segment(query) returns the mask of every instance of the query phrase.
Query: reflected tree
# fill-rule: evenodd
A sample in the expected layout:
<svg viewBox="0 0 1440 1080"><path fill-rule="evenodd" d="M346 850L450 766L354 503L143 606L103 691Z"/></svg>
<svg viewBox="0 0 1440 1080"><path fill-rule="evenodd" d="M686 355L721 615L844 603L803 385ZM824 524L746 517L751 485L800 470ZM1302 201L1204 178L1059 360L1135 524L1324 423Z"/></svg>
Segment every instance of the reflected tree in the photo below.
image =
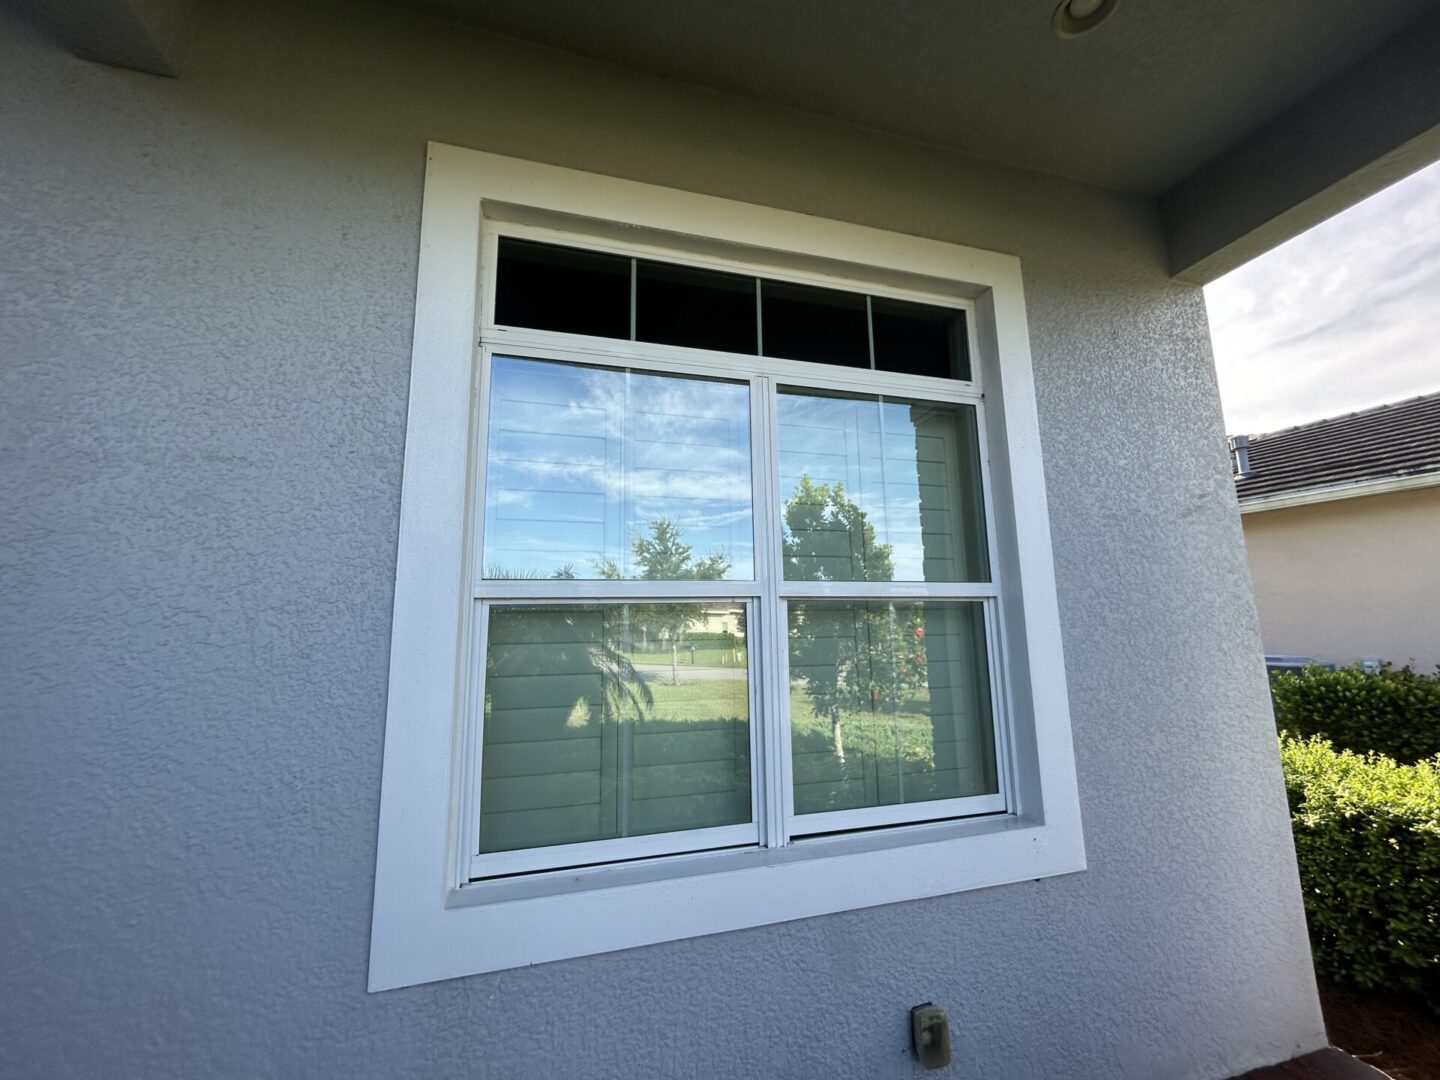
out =
<svg viewBox="0 0 1440 1080"><path fill-rule="evenodd" d="M877 543L876 531L864 510L846 495L843 483L815 484L808 475L803 475L785 503L783 512L785 576L787 580L834 581L891 581L894 575L892 545Z"/></svg>
<svg viewBox="0 0 1440 1080"><path fill-rule="evenodd" d="M894 707L925 680L925 655L919 614L878 604L847 605L794 603L791 627L791 651L795 665L806 670L805 689L817 716L829 717L834 755L843 762L845 758L843 715L846 711L870 712ZM817 484L804 474L784 505L783 553L787 580L834 581L888 581L893 579L893 548L880 543L865 511L846 494L842 484Z"/></svg>
<svg viewBox="0 0 1440 1080"><path fill-rule="evenodd" d="M639 579L673 581L722 579L731 566L731 557L723 551L697 557L691 545L684 543L684 529L668 518L662 517L651 522L645 532L632 538L632 552ZM679 684L679 667L678 658L684 635L698 619L696 606L693 602L679 605L655 604L645 605L642 630L649 637L670 642L672 663L672 683ZM613 560L602 560L596 564L599 577L619 580L622 570Z"/></svg>

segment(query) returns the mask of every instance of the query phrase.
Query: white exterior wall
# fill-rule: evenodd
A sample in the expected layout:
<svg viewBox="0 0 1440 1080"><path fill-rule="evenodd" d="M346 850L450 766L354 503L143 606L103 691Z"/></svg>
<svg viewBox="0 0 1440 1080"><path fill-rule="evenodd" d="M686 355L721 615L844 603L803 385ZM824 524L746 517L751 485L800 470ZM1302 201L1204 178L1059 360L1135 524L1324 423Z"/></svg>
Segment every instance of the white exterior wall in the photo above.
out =
<svg viewBox="0 0 1440 1080"><path fill-rule="evenodd" d="M4 587L0 866L0 1074L23 1076L909 1076L908 1007L932 999L951 1013L958 1076L1220 1078L1323 1045L1200 291L1170 282L1153 205L377 7L203 3L183 78L165 80L78 61L17 15L0 13L0 199L0 437L5 448ZM427 138L1017 254L1025 277L1089 868L1085 873L372 995L365 988L400 476L422 182Z"/></svg>

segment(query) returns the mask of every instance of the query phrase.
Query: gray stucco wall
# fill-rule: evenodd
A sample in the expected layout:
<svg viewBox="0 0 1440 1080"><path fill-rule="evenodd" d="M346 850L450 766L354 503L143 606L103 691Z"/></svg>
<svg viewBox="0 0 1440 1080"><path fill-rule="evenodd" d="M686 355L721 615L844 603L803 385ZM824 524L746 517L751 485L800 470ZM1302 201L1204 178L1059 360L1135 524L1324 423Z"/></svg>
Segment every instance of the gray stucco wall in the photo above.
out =
<svg viewBox="0 0 1440 1080"><path fill-rule="evenodd" d="M3 442L3 750L0 760L0 1073L11 1077L909 1076L907 1007L934 999L955 1021L957 1076L1217 1078L1323 1044L1200 291L1170 283L1153 206L383 9L204 3L184 77L174 82L82 62L15 15L0 14L0 438ZM425 139L433 139L1012 252L1024 260L1090 870L1082 874L374 995L365 986L392 585Z"/></svg>

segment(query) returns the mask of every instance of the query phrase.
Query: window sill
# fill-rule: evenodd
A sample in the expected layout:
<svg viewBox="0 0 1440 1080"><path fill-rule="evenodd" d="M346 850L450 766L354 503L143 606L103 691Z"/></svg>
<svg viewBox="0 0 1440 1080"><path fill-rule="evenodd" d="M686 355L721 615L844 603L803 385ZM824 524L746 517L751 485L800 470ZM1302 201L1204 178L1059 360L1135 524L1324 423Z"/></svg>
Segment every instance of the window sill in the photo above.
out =
<svg viewBox="0 0 1440 1080"><path fill-rule="evenodd" d="M374 991L588 955L1080 871L1086 866L1078 822L1070 828L1009 815L991 815L964 820L801 840L784 848L702 853L626 865L468 884L407 913L407 934L372 943L370 989Z"/></svg>

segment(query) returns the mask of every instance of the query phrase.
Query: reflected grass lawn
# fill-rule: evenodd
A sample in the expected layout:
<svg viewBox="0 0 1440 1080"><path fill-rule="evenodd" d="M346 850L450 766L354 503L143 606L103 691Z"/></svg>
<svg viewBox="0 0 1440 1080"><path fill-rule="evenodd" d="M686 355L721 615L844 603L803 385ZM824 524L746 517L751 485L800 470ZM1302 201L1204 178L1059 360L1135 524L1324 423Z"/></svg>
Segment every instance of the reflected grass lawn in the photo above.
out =
<svg viewBox="0 0 1440 1080"><path fill-rule="evenodd" d="M898 751L906 761L923 765L934 760L934 733L926 696L914 696L906 700L901 711L894 715L846 710L840 714L846 757L884 756L892 759ZM682 661L678 686L664 678L647 679L654 705L645 710L647 721L712 722L723 718L741 720L748 716L747 683L744 679L685 679L686 664ZM794 752L799 753L829 753L834 745L830 717L817 715L802 683L794 685L790 694L790 712ZM636 662L652 664L654 654L642 653Z"/></svg>
<svg viewBox="0 0 1440 1080"><path fill-rule="evenodd" d="M685 674L688 664L682 663L680 672L681 682L677 685L670 682L668 672L668 654L666 654L667 673L660 677L646 677L646 685L653 698L653 704L644 709L644 719L650 721L685 721L714 722L718 720L745 720L749 715L748 682L742 678L704 679L686 679ZM657 663L652 654L641 653L635 662L644 664Z"/></svg>
<svg viewBox="0 0 1440 1080"><path fill-rule="evenodd" d="M916 696L906 699L901 710L894 714L841 710L840 719L846 755L893 757L898 752L907 762L933 763L934 734L927 697ZM793 751L797 753L830 751L834 746L830 716L818 716L802 684L791 688L790 705Z"/></svg>
<svg viewBox="0 0 1440 1080"><path fill-rule="evenodd" d="M747 666L747 653L743 647L732 650L713 643L697 643L693 655L689 645L681 646L678 655L678 661L683 673L684 667L697 666L722 667L742 669ZM632 663L647 665L663 664L668 665L673 661L670 646L666 645L659 649L626 652L622 654Z"/></svg>

